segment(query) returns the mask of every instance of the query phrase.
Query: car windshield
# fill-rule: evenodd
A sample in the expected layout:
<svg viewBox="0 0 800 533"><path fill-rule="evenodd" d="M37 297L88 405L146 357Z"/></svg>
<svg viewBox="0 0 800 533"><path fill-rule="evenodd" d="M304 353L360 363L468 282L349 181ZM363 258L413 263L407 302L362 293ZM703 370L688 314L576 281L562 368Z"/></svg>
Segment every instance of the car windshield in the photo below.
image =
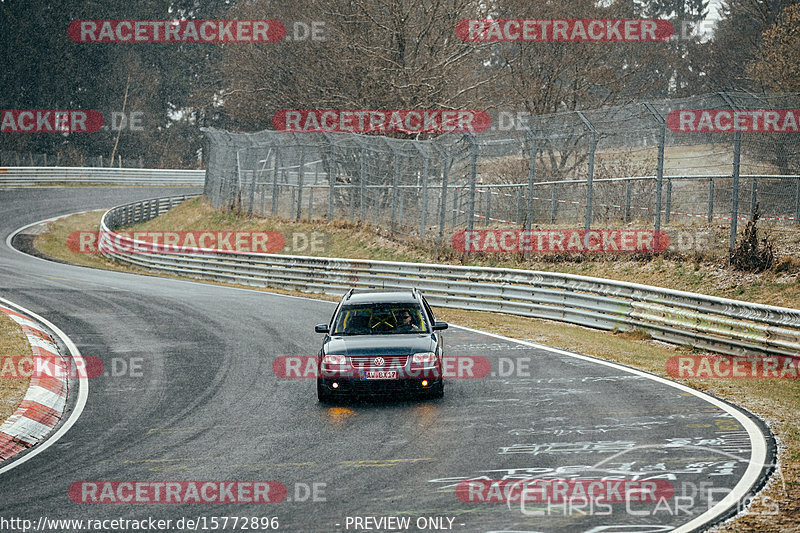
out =
<svg viewBox="0 0 800 533"><path fill-rule="evenodd" d="M429 332L428 324L420 307L412 304L390 304L383 303L377 304L343 306L336 319L332 335L362 335L424 333Z"/></svg>

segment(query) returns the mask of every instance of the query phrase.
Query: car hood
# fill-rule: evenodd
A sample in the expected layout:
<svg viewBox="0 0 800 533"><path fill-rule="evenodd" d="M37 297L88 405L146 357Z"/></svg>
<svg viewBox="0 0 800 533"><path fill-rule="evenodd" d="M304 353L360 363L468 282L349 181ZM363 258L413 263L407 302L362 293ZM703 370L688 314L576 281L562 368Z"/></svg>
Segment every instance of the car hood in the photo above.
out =
<svg viewBox="0 0 800 533"><path fill-rule="evenodd" d="M362 355L410 355L414 353L434 351L436 343L431 334L425 334L364 335L330 337L325 346L325 353L353 356Z"/></svg>

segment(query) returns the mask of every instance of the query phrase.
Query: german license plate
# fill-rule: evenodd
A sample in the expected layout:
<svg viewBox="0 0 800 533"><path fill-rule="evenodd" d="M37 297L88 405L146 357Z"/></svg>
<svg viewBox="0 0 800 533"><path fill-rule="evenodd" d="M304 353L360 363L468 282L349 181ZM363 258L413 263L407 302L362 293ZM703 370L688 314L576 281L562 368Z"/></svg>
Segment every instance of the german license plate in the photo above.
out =
<svg viewBox="0 0 800 533"><path fill-rule="evenodd" d="M397 371L388 371L381 370L377 371L362 371L362 378L367 380L374 379L397 379Z"/></svg>

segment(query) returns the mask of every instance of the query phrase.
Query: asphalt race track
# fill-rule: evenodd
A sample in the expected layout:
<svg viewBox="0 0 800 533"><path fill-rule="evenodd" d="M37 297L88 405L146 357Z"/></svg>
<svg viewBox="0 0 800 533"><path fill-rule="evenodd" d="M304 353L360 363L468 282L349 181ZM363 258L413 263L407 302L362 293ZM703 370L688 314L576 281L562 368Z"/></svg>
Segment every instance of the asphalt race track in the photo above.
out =
<svg viewBox="0 0 800 533"><path fill-rule="evenodd" d="M172 519L171 531L196 529L173 526L180 518L201 519L198 530L211 530L211 517L277 517L282 531L398 531L388 517L408 518L408 531L430 530L532 532L536 531L649 532L692 530L733 512L748 488L762 485L775 451L760 424L734 408L653 377L585 358L458 328L445 331L447 354L486 357L494 374L480 379L449 379L443 400L359 403L325 406L317 403L313 379L280 379L272 371L277 356L316 354L321 340L312 327L329 319L333 303L170 279L96 270L49 262L22 254L3 244L0 253L0 296L45 317L73 340L83 355L102 358L108 374L88 381L88 397L81 415L65 435L40 454L0 474L0 517L32 520L49 519ZM461 479L658 480L670 490L660 504L629 499L591 510L577 502L464 502L454 491ZM74 503L68 492L73 482L92 481L278 481L288 488L287 498L277 503ZM74 188L0 189L0 237L3 241L21 226L58 215L184 192L173 188ZM63 525L46 531L97 531ZM732 489L731 501L720 503Z"/></svg>

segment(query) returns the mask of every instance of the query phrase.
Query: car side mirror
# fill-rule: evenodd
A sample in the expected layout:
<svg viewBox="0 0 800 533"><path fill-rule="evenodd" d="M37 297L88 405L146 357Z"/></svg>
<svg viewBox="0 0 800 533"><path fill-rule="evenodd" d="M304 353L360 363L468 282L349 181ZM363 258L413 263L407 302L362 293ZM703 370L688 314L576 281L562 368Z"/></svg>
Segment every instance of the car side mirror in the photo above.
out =
<svg viewBox="0 0 800 533"><path fill-rule="evenodd" d="M434 323L433 328L434 331L443 330L447 329L449 326L447 322L442 321L438 321Z"/></svg>
<svg viewBox="0 0 800 533"><path fill-rule="evenodd" d="M329 333L329 328L327 324L319 324L314 327L316 333Z"/></svg>

